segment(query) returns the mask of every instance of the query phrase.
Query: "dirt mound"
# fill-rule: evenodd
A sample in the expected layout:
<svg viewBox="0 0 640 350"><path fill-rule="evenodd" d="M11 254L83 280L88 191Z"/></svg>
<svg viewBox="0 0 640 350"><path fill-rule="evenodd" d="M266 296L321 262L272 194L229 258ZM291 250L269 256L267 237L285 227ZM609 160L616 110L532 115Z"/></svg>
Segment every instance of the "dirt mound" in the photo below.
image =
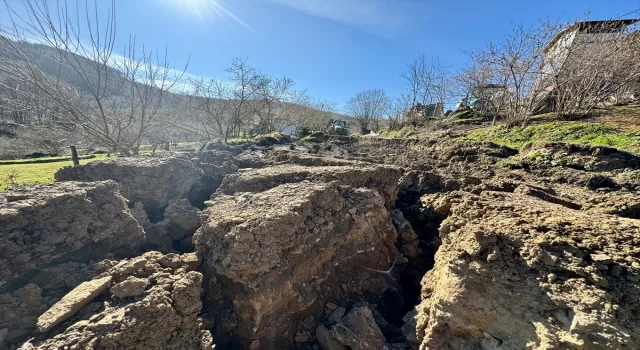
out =
<svg viewBox="0 0 640 350"><path fill-rule="evenodd" d="M593 146L562 143L551 143L539 142L526 145L522 151L522 157L526 160L528 159L530 164L536 165L553 166L560 166L589 171L610 171L620 169L640 169L640 157L614 148L601 146L597 147Z"/></svg>
<svg viewBox="0 0 640 350"><path fill-rule="evenodd" d="M152 348L205 349L213 347L235 349L439 349L632 349L640 347L640 288L640 175L636 156L608 148L545 143L528 146L521 152L491 143L454 140L454 134L434 133L426 139L330 138L325 135L287 145L231 147L207 152L113 160L60 171L58 178L114 179L120 182L128 202L118 194L115 182L76 183L65 182L31 191L6 194L0 207L0 247L10 253L0 258L0 333L0 350L32 337L23 348ZM142 244L142 226L147 234L143 249L195 254L163 254L155 251L130 259L97 261L133 253Z"/></svg>
<svg viewBox="0 0 640 350"><path fill-rule="evenodd" d="M164 252L185 252L192 251L191 235L199 225L198 217L200 209L204 209L204 203L222 182L223 177L238 170L238 165L232 153L227 151L209 151L189 154L162 156L144 156L128 158L121 158L91 163L77 167L67 167L58 171L55 176L57 181L79 180L94 181L109 179L118 182L123 196L129 200L129 205L134 216L147 233L145 249L158 250Z"/></svg>
<svg viewBox="0 0 640 350"><path fill-rule="evenodd" d="M289 332L297 328L297 321L306 316L319 313L326 300L343 292L338 286L344 284L346 290L365 291L380 294L386 290L388 284L383 278L374 276L363 285L354 277L367 274L367 269L387 270L398 253L394 245L397 234L391 223L391 219L384 206L384 198L370 189L358 189L332 184L305 182L281 185L260 193L245 193L232 196L223 194L216 196L204 214L208 219L194 236L197 250L204 258L204 266L211 277L208 286L209 300L231 300L237 318L240 341L246 345L257 338L262 348L283 348L292 341L293 335ZM210 309L220 308L214 302Z"/></svg>
<svg viewBox="0 0 640 350"><path fill-rule="evenodd" d="M401 175L401 170L395 167L383 166L338 166L312 167L287 164L247 171L227 176L218 190L218 193L229 194L244 192L261 192L285 183L295 183L307 180L315 182L326 182L337 181L342 184L358 187L367 187L375 190L384 197L386 205L392 206L396 199L398 179Z"/></svg>
<svg viewBox="0 0 640 350"><path fill-rule="evenodd" d="M61 349L66 348L103 349L213 349L213 341L199 314L201 309L202 275L195 271L199 263L195 254L178 255L174 254L164 255L157 252L149 252L137 258L117 261L104 260L95 266L96 271L104 270L95 279L81 284L66 295L38 318L38 327L42 333L24 345L20 349Z"/></svg>
<svg viewBox="0 0 640 350"><path fill-rule="evenodd" d="M145 156L139 157L119 158L98 162L93 162L76 167L66 167L59 170L55 175L56 181L91 181L114 180L120 184L120 190L123 196L132 202L141 202L151 217L157 210L160 214L167 205L169 200L186 198L191 191L199 184L202 174L202 170L195 166L191 160L172 156L159 156L155 157Z"/></svg>
<svg viewBox="0 0 640 350"><path fill-rule="evenodd" d="M137 252L144 239L144 232L127 210L126 201L118 192L118 185L112 181L87 183L70 182L30 187L0 195L0 249L3 253L0 259L0 288L4 289L11 280L32 270L36 271L59 261L85 261L102 257L109 253L122 256L126 256Z"/></svg>
<svg viewBox="0 0 640 350"><path fill-rule="evenodd" d="M265 158L275 163L274 165L280 163L291 163L304 166L342 166L357 165L361 163L339 158L329 157L306 153L289 151L287 150L278 150L266 154Z"/></svg>
<svg viewBox="0 0 640 350"><path fill-rule="evenodd" d="M640 235L639 221L603 214L585 213L522 194L484 192L479 196L464 194L450 197L445 201L450 208L440 230L442 245L436 255L436 265L423 279L422 299L415 316L406 317L410 325L412 317L417 323L416 340L422 349L498 348L513 349L533 348L548 349L554 348L573 349L637 348L640 344L638 311L640 291L637 287L640 276L640 251L637 246Z"/></svg>
<svg viewBox="0 0 640 350"><path fill-rule="evenodd" d="M87 266L88 261L116 256L121 257L137 254L144 240L144 232L127 210L126 201L118 192L118 186L113 180L89 183L70 182L36 186L6 193L0 196L0 249L3 253L0 257L0 330L6 330L4 338L9 345L20 341L34 330L37 316L72 288L91 276L91 269Z"/></svg>

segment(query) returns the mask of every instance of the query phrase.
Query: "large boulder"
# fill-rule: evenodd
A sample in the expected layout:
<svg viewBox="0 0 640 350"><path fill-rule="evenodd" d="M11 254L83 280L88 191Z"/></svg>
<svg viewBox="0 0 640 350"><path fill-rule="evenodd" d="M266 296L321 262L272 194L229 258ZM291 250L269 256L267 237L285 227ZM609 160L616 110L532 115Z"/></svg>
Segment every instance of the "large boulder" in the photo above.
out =
<svg viewBox="0 0 640 350"><path fill-rule="evenodd" d="M640 221L602 213L580 211L525 194L484 191L479 195L464 194L450 197L450 204L441 206L448 216L440 228L442 244L436 255L435 267L425 275L422 284L422 301L413 314L406 317L403 332L422 349L528 349L630 349L640 347L640 286Z"/></svg>
<svg viewBox="0 0 640 350"><path fill-rule="evenodd" d="M376 190L384 198L386 206L392 206L397 196L397 185L402 172L400 168L388 166L377 166L358 164L346 166L305 166L289 164L284 164L276 166L254 169L227 176L224 180L217 193L226 194L233 194L239 192L261 192L285 183L295 183L306 180L316 182L324 182L337 181L341 184L357 187L364 187Z"/></svg>
<svg viewBox="0 0 640 350"><path fill-rule="evenodd" d="M213 341L200 316L202 291L202 274L195 271L198 261L195 254L178 255L172 254L166 255L156 252L149 252L138 258L118 261L105 260L95 267L97 271L104 270L94 279L84 283L73 290L37 319L42 332L23 345L21 349L62 349L67 348L98 349L196 349L209 350L213 348Z"/></svg>
<svg viewBox="0 0 640 350"><path fill-rule="evenodd" d="M232 301L238 325L239 341L245 344L258 339L262 348L285 348L294 338L288 331L296 328L297 320L322 311L322 306L330 294L348 287L344 282L375 271L386 271L398 255L394 244L397 235L384 204L384 198L373 190L363 188L357 189L332 183L315 183L304 181L281 185L260 193L245 193L233 195L217 194L203 214L203 225L194 236L197 252L203 256L206 275L214 276L209 280L209 298L212 302L220 299ZM376 276L369 276L366 283L376 280Z"/></svg>
<svg viewBox="0 0 640 350"><path fill-rule="evenodd" d="M119 256L128 256L138 251L144 239L144 232L128 211L126 200L118 193L118 186L113 180L89 183L69 182L29 187L0 195L0 284L0 292L13 288L10 281L29 273L35 273L39 270L52 264L71 261L85 262L94 259L104 258L108 254Z"/></svg>

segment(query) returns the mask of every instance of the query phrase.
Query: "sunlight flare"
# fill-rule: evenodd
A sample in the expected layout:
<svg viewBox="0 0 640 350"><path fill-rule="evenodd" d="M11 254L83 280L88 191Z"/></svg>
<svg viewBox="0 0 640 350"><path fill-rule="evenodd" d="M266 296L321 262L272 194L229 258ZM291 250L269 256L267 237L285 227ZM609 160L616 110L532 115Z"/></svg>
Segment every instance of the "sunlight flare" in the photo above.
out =
<svg viewBox="0 0 640 350"><path fill-rule="evenodd" d="M167 0L163 2L170 4L171 8L179 11L184 15L188 15L198 19L202 23L213 21L217 19L229 18L238 24L254 32L256 31L232 11L224 5L222 1L218 0Z"/></svg>

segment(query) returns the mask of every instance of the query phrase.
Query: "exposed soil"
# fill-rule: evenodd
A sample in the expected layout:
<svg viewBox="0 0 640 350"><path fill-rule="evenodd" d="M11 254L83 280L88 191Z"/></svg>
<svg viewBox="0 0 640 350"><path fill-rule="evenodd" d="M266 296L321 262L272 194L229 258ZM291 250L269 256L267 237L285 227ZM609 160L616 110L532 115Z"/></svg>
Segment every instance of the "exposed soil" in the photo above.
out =
<svg viewBox="0 0 640 350"><path fill-rule="evenodd" d="M640 157L611 148L539 143L519 151L490 143L448 140L435 134L429 140L314 136L292 145L228 147L224 150L166 156L115 159L62 170L55 177L61 182L4 194L0 206L0 246L6 254L0 257L0 349L117 348L164 349L258 349L634 349L640 347Z"/></svg>

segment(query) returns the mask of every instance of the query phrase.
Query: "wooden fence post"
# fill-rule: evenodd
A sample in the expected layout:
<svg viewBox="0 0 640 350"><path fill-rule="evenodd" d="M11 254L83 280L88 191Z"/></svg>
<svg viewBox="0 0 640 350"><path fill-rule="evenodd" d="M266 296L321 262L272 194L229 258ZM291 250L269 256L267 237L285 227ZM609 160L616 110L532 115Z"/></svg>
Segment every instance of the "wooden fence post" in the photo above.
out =
<svg viewBox="0 0 640 350"><path fill-rule="evenodd" d="M75 146L70 146L71 150L73 165L75 166L79 166L79 163L78 154Z"/></svg>

